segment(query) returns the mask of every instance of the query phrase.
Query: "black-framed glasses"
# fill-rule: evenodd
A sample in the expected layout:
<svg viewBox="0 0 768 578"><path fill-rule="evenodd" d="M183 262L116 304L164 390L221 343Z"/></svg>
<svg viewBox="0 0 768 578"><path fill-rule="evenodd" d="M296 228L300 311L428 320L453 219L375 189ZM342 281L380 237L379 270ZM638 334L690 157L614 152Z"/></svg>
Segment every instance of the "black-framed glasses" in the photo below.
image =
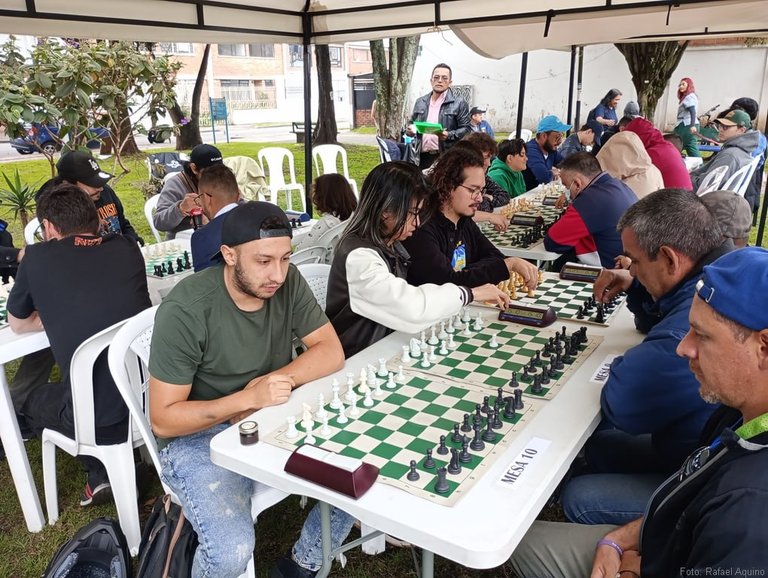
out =
<svg viewBox="0 0 768 578"><path fill-rule="evenodd" d="M467 186L463 184L458 185L465 189L469 192L471 196L483 195L486 191L485 187L478 188L474 188Z"/></svg>

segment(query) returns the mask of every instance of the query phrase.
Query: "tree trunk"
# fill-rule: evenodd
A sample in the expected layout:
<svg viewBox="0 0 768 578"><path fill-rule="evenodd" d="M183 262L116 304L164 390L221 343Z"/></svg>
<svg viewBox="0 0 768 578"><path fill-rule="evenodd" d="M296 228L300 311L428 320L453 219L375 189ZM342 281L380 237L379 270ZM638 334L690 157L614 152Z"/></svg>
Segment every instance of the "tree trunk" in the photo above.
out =
<svg viewBox="0 0 768 578"><path fill-rule="evenodd" d="M315 53L318 83L318 108L317 123L313 135L313 146L324 144L337 144L337 125L335 117L335 107L333 97L332 73L328 45L315 45Z"/></svg>
<svg viewBox="0 0 768 578"><path fill-rule="evenodd" d="M632 76L632 81L637 93L641 113L652 122L657 105L689 42L669 42L629 43L615 44L616 48L622 53L626 60Z"/></svg>
<svg viewBox="0 0 768 578"><path fill-rule="evenodd" d="M201 97L207 69L207 65L210 52L210 44L206 44L204 50L192 95L191 110L189 116L185 117L184 113L177 100L174 99L173 106L168 111L174 123L179 126L179 133L176 139L176 150L186 150L191 149L202 142L199 122Z"/></svg>
<svg viewBox="0 0 768 578"><path fill-rule="evenodd" d="M390 39L388 58L382 40L374 40L370 41L375 90L376 94L376 116L381 136L387 138L399 141L403 129L410 111L408 107L408 94L419 45L420 35Z"/></svg>

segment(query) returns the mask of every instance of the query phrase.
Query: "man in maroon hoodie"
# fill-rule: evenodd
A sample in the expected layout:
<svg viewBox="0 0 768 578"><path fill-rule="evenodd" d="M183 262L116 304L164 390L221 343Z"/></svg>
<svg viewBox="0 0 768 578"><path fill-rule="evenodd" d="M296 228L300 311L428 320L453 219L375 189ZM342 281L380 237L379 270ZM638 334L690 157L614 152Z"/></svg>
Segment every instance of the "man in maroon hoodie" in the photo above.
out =
<svg viewBox="0 0 768 578"><path fill-rule="evenodd" d="M693 190L691 179L680 154L673 144L665 140L662 133L650 122L646 118L639 117L634 119L625 126L624 130L636 133L642 142L652 161L662 174L665 188L678 188L688 190Z"/></svg>

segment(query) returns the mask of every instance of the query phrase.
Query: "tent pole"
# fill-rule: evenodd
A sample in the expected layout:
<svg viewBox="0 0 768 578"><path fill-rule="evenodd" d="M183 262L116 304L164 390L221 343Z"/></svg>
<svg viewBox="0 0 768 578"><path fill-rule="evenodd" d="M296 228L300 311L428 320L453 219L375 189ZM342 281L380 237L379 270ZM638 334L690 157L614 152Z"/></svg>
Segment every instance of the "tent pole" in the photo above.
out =
<svg viewBox="0 0 768 578"><path fill-rule="evenodd" d="M767 194L765 192L762 197L762 206L756 241L756 246L761 247L763 246L763 237L765 230L766 222L766 218L768 214L768 203L766 199ZM766 119L766 124L763 132L768 134L768 116ZM764 178L765 178L763 173L758 181L761 186ZM760 200L760 195L758 195L758 203ZM768 185L765 190L768 191Z"/></svg>
<svg viewBox="0 0 768 578"><path fill-rule="evenodd" d="M583 55L584 47L582 46L577 47L578 55L577 89L576 105L574 127L577 131L581 124L581 118L580 120L581 110L582 84L583 76Z"/></svg>
<svg viewBox="0 0 768 578"><path fill-rule="evenodd" d="M570 70L569 79L567 119L566 124L572 124L573 101L575 84L575 77L576 57L577 47L572 44L571 49ZM574 130L577 130L577 126Z"/></svg>
<svg viewBox="0 0 768 578"><path fill-rule="evenodd" d="M303 72L304 94L304 137L305 159L304 167L305 173L305 194L307 211L311 218L313 215L313 209L311 197L312 173L312 136L313 138L311 107L311 48L310 44L311 32L311 17L306 11L303 15Z"/></svg>
<svg viewBox="0 0 768 578"><path fill-rule="evenodd" d="M519 138L522 130L523 117L525 94L528 59L528 52L523 52L522 57L520 79L520 83L518 103L518 113L516 125L516 130L517 138Z"/></svg>

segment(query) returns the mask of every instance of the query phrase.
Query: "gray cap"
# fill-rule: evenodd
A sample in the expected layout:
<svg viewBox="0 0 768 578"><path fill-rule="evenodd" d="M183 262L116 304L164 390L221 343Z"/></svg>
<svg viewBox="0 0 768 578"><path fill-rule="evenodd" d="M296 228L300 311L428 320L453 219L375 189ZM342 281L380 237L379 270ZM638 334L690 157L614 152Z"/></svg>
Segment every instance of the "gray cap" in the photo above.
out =
<svg viewBox="0 0 768 578"><path fill-rule="evenodd" d="M636 117L640 116L640 107L638 103L634 101L630 101L625 104L623 115L631 117Z"/></svg>
<svg viewBox="0 0 768 578"><path fill-rule="evenodd" d="M741 239L748 238L752 225L752 212L749 202L743 197L731 191L721 190L708 193L700 198L715 218L719 225L725 237L733 239Z"/></svg>

